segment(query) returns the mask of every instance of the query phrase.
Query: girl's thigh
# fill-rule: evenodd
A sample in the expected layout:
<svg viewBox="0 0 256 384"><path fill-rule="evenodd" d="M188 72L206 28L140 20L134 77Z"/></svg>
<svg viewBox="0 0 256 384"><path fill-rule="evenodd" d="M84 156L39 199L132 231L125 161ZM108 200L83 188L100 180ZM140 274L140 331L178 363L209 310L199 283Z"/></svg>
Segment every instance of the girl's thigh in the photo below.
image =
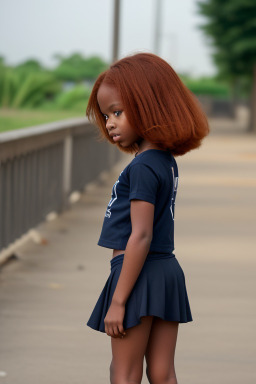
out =
<svg viewBox="0 0 256 384"><path fill-rule="evenodd" d="M149 338L145 356L147 365L147 373L149 377L151 377L153 382L161 380L165 380L171 377L175 374L174 363L174 359L178 330L179 323L172 321L165 321L158 317L154 317Z"/></svg>
<svg viewBox="0 0 256 384"><path fill-rule="evenodd" d="M132 379L136 381L140 382L143 374L143 361L145 354L152 324L153 316L146 316L141 318L141 324L132 327L125 330L126 334L123 338L115 338L111 337L112 355L113 356L110 369L112 378L113 380L110 382L121 382L125 379Z"/></svg>

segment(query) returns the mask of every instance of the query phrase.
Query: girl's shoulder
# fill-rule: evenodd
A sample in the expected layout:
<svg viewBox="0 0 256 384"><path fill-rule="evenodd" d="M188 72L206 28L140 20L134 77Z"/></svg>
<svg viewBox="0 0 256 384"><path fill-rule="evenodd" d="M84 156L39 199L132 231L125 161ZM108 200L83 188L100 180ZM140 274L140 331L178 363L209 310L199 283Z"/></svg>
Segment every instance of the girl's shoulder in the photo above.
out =
<svg viewBox="0 0 256 384"><path fill-rule="evenodd" d="M167 179L169 179L171 173L178 175L178 169L177 164L173 155L168 151L154 149L150 149L142 152L133 159L126 167L124 171L124 176L130 180L130 174L133 178L136 174L136 178L156 179L160 182L163 182Z"/></svg>
<svg viewBox="0 0 256 384"><path fill-rule="evenodd" d="M136 156L134 158L128 165L128 167L132 167L138 164L144 164L153 168L157 168L162 165L165 164L169 165L171 163L177 164L173 156L170 151L167 151L155 149L149 149L145 151L144 151Z"/></svg>

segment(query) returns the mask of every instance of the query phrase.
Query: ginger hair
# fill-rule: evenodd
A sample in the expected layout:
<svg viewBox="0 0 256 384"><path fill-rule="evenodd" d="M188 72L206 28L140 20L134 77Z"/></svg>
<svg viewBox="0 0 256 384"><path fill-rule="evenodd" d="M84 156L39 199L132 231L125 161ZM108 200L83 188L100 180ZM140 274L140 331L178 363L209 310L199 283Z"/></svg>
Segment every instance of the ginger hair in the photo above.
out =
<svg viewBox="0 0 256 384"><path fill-rule="evenodd" d="M199 103L194 95L183 83L171 66L161 58L151 53L139 53L126 57L112 64L109 69L99 75L92 90L86 111L89 120L100 128L100 137L105 138L124 152L133 153L139 149L137 143L125 148L118 143L115 143L106 130L106 121L100 110L97 100L97 94L100 86L103 82L116 88L122 99L126 115L129 122L139 136L152 143L157 144L160 148L169 150L175 156L181 155L200 146L202 140L209 132L209 126L206 116L202 110Z"/></svg>

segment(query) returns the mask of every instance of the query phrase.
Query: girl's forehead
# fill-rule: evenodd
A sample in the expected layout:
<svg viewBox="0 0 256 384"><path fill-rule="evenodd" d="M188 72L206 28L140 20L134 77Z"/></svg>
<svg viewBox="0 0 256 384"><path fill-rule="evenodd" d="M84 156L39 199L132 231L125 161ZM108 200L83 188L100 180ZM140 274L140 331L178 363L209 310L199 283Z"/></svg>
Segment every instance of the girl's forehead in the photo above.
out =
<svg viewBox="0 0 256 384"><path fill-rule="evenodd" d="M122 101L121 96L117 89L113 86L103 83L102 83L99 88L97 94L97 99L99 106L104 105L105 107L111 104L115 103L115 104L123 102Z"/></svg>

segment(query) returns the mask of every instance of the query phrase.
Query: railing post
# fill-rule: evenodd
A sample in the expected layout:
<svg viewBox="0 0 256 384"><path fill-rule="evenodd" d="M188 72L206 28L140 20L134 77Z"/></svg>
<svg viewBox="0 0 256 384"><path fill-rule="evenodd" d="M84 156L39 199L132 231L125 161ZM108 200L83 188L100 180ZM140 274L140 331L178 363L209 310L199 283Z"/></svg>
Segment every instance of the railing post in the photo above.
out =
<svg viewBox="0 0 256 384"><path fill-rule="evenodd" d="M8 247L6 251L9 255L10 248L14 242L45 219L49 213L60 213L70 208L72 202L70 197L73 192L82 191L85 184L97 178L102 171L108 170L116 163L118 158L115 146L111 146L107 143L99 143L95 137L95 128L89 124L85 118L77 118L13 131L0 133L0 258L2 249Z"/></svg>
<svg viewBox="0 0 256 384"><path fill-rule="evenodd" d="M64 141L63 162L63 207L64 209L69 207L70 203L69 202L69 195L71 191L71 186L72 166L72 159L73 143L73 139L71 134L70 133L65 137Z"/></svg>

